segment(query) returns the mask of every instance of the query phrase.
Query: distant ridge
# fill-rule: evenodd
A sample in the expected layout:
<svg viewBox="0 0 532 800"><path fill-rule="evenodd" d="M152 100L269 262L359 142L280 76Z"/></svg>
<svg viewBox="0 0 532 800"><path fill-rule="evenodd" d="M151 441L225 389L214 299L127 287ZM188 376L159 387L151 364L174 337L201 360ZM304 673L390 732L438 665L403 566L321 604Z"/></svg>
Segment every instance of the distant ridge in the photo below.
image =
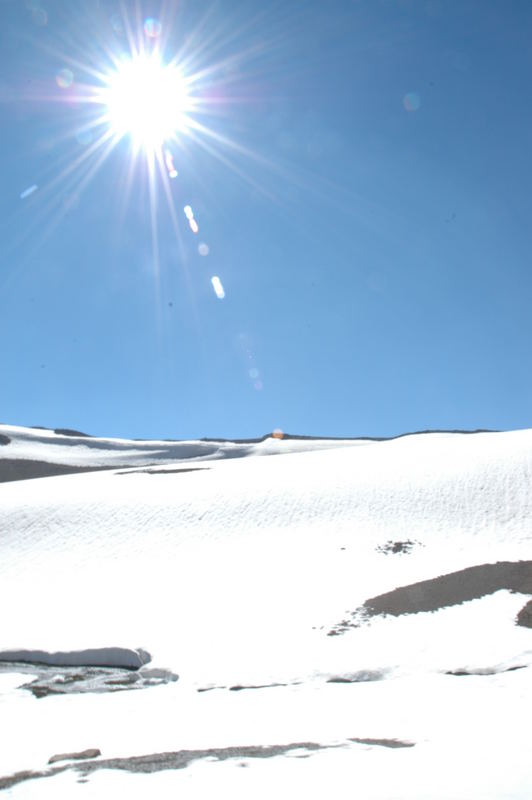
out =
<svg viewBox="0 0 532 800"><path fill-rule="evenodd" d="M55 434L60 435L78 437L87 437L91 439L92 435L74 429L64 428L55 428L55 429L44 426L33 425L35 426L30 426L30 430L38 430L53 431Z"/></svg>
<svg viewBox="0 0 532 800"><path fill-rule="evenodd" d="M257 438L235 439L203 437L198 441L226 443L230 442L246 444L253 444L262 442L270 438L274 438L291 440L326 441L389 441L409 436L424 434L438 434L442 433L463 434L490 433L502 432L496 429L475 429L471 430L461 429L428 429L424 430L413 431L386 437L372 436L328 436L310 435L292 434L285 432L272 432ZM178 441L178 440L164 440L163 441ZM137 441L146 441L144 440L134 440Z"/></svg>
<svg viewBox="0 0 532 800"><path fill-rule="evenodd" d="M39 425L24 429L18 435L10 429L14 426L4 426L9 435L0 432L0 483L23 480L105 470L125 470L137 467L152 467L185 462L191 459L234 458L253 454L256 447L262 456L284 451L291 452L290 446L281 442L310 442L310 449L341 445L353 442L378 443L423 434L458 434L465 435L500 432L485 429L467 430L427 430L410 432L388 437L368 436L333 437L285 433L279 429L259 437L236 439L206 437L194 440L180 439L123 439L93 436L70 428L45 428ZM25 442L25 450L19 454L18 437ZM38 431L48 431L46 436L39 436ZM132 456L126 452L139 450ZM48 433L55 433L56 439ZM36 446L32 452L32 442ZM278 444L273 447L269 442ZM112 460L106 459L111 454Z"/></svg>
<svg viewBox="0 0 532 800"><path fill-rule="evenodd" d="M410 431L389 436L373 436L363 435L339 436L295 434L275 430L258 437L244 438L204 437L194 440L203 442L248 444L255 444L263 442L270 438L293 440L320 441L388 441L414 435L427 434L465 434L488 433L500 433L501 429L427 429ZM96 434L91 434L74 429L66 428L53 428L44 426L35 425L28 426L28 430L42 430L52 432L58 435L74 437L113 439L124 439L135 442L149 442L156 441L174 443L189 441L194 441L186 438L153 438L139 437L135 438L112 436L100 436ZM7 425L7 423L0 423L0 428L2 424Z"/></svg>
<svg viewBox="0 0 532 800"><path fill-rule="evenodd" d="M86 433L71 429L65 428L58 428L54 429L54 433L59 435L79 437L91 437L91 435Z"/></svg>
<svg viewBox="0 0 532 800"><path fill-rule="evenodd" d="M271 431L261 436L245 438L211 437L202 437L197 439L181 438L138 437L133 438L118 436L102 436L67 428L52 428L44 426L28 426L28 430L41 430L51 432L61 436L114 440L122 440L134 442L159 442L178 443L192 441L221 443L254 444L263 442L270 438L279 439L307 441L390 441L409 436L428 434L460 434L499 433L501 429L428 429L416 430L388 436L353 435L343 436L315 435L295 434L278 430ZM4 441L9 438L3 436Z"/></svg>

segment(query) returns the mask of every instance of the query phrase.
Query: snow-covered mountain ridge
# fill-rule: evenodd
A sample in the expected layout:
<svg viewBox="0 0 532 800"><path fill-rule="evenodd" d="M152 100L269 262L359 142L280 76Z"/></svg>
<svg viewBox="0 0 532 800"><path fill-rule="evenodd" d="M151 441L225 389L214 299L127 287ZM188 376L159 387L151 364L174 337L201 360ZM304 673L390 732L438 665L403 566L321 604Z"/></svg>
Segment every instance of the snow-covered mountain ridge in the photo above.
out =
<svg viewBox="0 0 532 800"><path fill-rule="evenodd" d="M251 455L274 455L293 452L303 452L349 446L364 445L411 436L430 434L441 435L476 433L484 431L427 431L386 438L376 437L337 438L295 435L278 432L274 432L255 439L232 440L222 439L183 440L133 440L99 437L69 429L60 428L55 430L38 427L31 428L0 424L0 482L114 468L125 468L137 466L151 466L191 460L214 460L228 458L239 458Z"/></svg>
<svg viewBox="0 0 532 800"><path fill-rule="evenodd" d="M256 439L235 441L214 439L194 440L133 440L98 437L67 429L26 428L18 426L0 425L0 482L114 468L125 468L137 466L150 466L183 462L237 458L253 455L268 455L339 447L350 445L354 442L365 443L371 440L325 439L272 433Z"/></svg>

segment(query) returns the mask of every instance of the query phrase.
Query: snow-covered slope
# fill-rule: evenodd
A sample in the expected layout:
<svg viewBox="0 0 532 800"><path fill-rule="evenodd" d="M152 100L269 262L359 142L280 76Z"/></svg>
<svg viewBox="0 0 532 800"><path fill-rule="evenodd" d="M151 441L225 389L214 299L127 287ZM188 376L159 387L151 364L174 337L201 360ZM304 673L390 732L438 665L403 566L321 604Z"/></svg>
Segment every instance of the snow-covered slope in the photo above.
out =
<svg viewBox="0 0 532 800"><path fill-rule="evenodd" d="M0 713L10 724L9 742L0 750L0 776L23 770L42 771L52 754L99 747L103 757L43 777L3 784L14 797L148 791L158 796L206 797L216 791L231 797L285 795L293 781L308 796L383 798L526 798L532 791L529 771L532 649L529 604L532 594L532 432L415 435L389 441L269 439L253 443L144 443L94 439L2 426L1 458L90 467L105 466L105 471L10 482L0 486L0 602L3 609L0 649L64 651L104 648L144 648L154 657L150 667L181 679L135 692L53 695L39 700L14 684L28 682L27 670L16 680L13 667L0 675ZM453 763L453 770L441 773L441 762ZM79 776L88 775L89 783L78 787Z"/></svg>

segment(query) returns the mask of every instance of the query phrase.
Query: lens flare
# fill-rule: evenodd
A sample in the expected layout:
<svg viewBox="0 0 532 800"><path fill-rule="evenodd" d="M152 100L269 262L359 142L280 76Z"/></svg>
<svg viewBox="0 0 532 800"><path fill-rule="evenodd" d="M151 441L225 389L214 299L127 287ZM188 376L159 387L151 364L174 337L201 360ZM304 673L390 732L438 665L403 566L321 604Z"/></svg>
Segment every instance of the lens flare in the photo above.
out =
<svg viewBox="0 0 532 800"><path fill-rule="evenodd" d="M112 28L117 35L122 36L124 33L124 27L121 19L119 14L115 13L111 15L109 22Z"/></svg>
<svg viewBox="0 0 532 800"><path fill-rule="evenodd" d="M205 243L200 243L198 247L198 252L200 256L206 256L209 254L210 250L209 246Z"/></svg>
<svg viewBox="0 0 532 800"><path fill-rule="evenodd" d="M178 172L174 164L173 157L170 151L167 149L165 152L165 163L167 168L168 174L170 178L174 179L178 176Z"/></svg>
<svg viewBox="0 0 532 800"><path fill-rule="evenodd" d="M404 96L403 101L403 105L405 109L410 112L416 111L420 108L421 104L421 100L419 95L415 92L409 92Z"/></svg>
<svg viewBox="0 0 532 800"><path fill-rule="evenodd" d="M154 18L146 18L144 25L144 30L146 35L151 38L157 38L161 33L162 29L162 25L160 21Z"/></svg>
<svg viewBox="0 0 532 800"><path fill-rule="evenodd" d="M72 85L74 78L73 72L67 68L59 70L56 76L56 82L59 87L63 89L69 88Z"/></svg>
<svg viewBox="0 0 532 800"><path fill-rule="evenodd" d="M184 211L185 215L188 220L190 228L194 234L197 234L199 230L198 222L195 220L193 211L190 205L184 206Z"/></svg>
<svg viewBox="0 0 532 800"><path fill-rule="evenodd" d="M219 300L225 298L225 291L219 277L214 275L211 279L211 282L215 293Z"/></svg>
<svg viewBox="0 0 532 800"><path fill-rule="evenodd" d="M47 25L48 20L48 16L46 11L39 7L37 7L32 10L32 22L39 27L43 27Z"/></svg>
<svg viewBox="0 0 532 800"><path fill-rule="evenodd" d="M36 191L38 190L38 186L35 184L33 184L22 192L20 195L20 199L23 200L30 196Z"/></svg>

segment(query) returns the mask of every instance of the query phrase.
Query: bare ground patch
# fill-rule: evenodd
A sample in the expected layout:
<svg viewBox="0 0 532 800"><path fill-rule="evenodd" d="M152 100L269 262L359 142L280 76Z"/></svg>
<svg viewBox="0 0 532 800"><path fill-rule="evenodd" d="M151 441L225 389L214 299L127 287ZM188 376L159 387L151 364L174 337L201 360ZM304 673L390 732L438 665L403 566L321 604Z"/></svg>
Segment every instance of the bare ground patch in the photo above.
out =
<svg viewBox="0 0 532 800"><path fill-rule="evenodd" d="M314 742L300 742L280 745L236 746L232 747L191 750L185 750L122 758L90 760L79 763L69 764L38 771L22 771L0 779L0 789L7 789L27 780L39 778L51 777L67 770L76 770L83 778L100 769L114 769L146 774L167 770L187 768L194 761L207 758L219 761L235 758L259 758L264 759L286 754L298 750L310 752L337 747L342 745L324 745Z"/></svg>
<svg viewBox="0 0 532 800"><path fill-rule="evenodd" d="M374 616L385 615L398 616L423 612L431 612L483 597L503 589L524 594L532 594L532 561L505 562L475 566L398 588L369 599L348 618L332 628L328 635L337 635L352 627L357 627ZM517 625L532 627L532 600L519 613L516 620Z"/></svg>

